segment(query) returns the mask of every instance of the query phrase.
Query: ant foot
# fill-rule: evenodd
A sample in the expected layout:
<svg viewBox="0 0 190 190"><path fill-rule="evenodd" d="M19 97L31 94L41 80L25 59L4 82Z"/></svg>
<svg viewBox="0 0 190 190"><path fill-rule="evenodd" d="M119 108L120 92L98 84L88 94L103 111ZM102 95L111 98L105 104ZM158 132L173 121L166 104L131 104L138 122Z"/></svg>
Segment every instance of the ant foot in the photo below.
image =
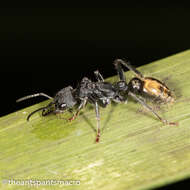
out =
<svg viewBox="0 0 190 190"><path fill-rule="evenodd" d="M170 122L164 119L161 120L163 124L168 125L178 126L179 125L178 122Z"/></svg>

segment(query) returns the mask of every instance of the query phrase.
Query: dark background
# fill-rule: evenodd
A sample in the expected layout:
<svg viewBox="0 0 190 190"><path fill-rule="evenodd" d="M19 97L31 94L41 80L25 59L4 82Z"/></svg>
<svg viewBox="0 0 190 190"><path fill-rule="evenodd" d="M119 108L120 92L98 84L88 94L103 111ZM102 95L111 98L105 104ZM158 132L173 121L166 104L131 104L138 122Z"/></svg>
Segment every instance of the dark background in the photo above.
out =
<svg viewBox="0 0 190 190"><path fill-rule="evenodd" d="M105 78L116 75L113 65L111 64L115 58L125 58L129 60L136 66L142 65L188 49L190 45L190 40L189 36L190 32L189 24L190 20L190 6L180 3L166 4L153 4L138 4L116 5L111 3L101 7L92 6L80 7L75 4L71 7L66 6L62 7L49 4L42 7L24 8L5 7L0 9L0 69L1 109L0 116L7 114L42 100L39 98L17 104L15 102L16 99L23 96L39 92L44 92L52 96L60 89L68 85L76 86L83 76L86 76L94 79L93 71L97 69L102 73ZM184 184L190 183L186 181L181 184L179 182L178 187Z"/></svg>
<svg viewBox="0 0 190 190"><path fill-rule="evenodd" d="M109 6L93 7L63 7L48 5L44 8L0 8L0 56L1 106L0 116L4 115L24 107L42 100L38 98L17 104L16 105L15 100L20 97L38 92L45 92L52 96L60 89L68 85L76 86L83 76L86 76L94 79L93 71L99 69L105 78L116 74L112 63L115 58L126 58L132 62L136 67L165 57L189 48L190 40L189 36L190 32L189 28L190 8L184 4L153 4L129 4L126 6L109 4Z"/></svg>

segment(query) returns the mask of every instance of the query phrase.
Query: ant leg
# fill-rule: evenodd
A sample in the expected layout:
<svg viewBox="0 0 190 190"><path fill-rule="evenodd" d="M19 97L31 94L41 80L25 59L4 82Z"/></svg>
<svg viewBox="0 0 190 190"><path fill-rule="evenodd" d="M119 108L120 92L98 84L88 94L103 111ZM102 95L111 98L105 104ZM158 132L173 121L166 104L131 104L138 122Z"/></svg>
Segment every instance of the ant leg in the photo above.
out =
<svg viewBox="0 0 190 190"><path fill-rule="evenodd" d="M59 119L63 119L68 121L68 119L61 116L59 115L62 114L66 111L65 110L61 110L57 109L52 112L57 116L58 116ZM50 111L50 113L51 113L51 112ZM49 114L49 113L48 112L48 114Z"/></svg>
<svg viewBox="0 0 190 190"><path fill-rule="evenodd" d="M163 124L174 125L179 125L177 123L173 122L169 122L161 117L149 106L141 99L137 97L134 93L130 92L127 94L129 95L136 100L141 104L155 115Z"/></svg>
<svg viewBox="0 0 190 190"><path fill-rule="evenodd" d="M24 100L28 99L39 96L43 96L48 98L49 99L53 99L53 97L51 97L48 95L44 93L38 93L30 95L17 99L16 102L20 102Z"/></svg>
<svg viewBox="0 0 190 190"><path fill-rule="evenodd" d="M96 141L98 144L100 137L100 117L98 104L99 103L95 102L95 108L97 123L97 132Z"/></svg>
<svg viewBox="0 0 190 190"><path fill-rule="evenodd" d="M119 77L119 81L117 83L117 88L118 86L120 90L124 92L126 92L128 88L128 84L126 83L126 79L125 74L122 68L120 63L118 62L116 62L117 60L115 62L114 61L115 68L117 71L117 73ZM119 99L123 102L127 103L127 98L124 100L123 98ZM114 102L114 99L113 100Z"/></svg>
<svg viewBox="0 0 190 190"><path fill-rule="evenodd" d="M120 61L119 63L117 59L116 61L114 61L115 68L117 71L117 73L119 77L120 81L126 81L126 76L125 78L124 72L121 66Z"/></svg>
<svg viewBox="0 0 190 190"><path fill-rule="evenodd" d="M142 73L140 72L134 67L129 63L131 62L127 62L121 59L116 59L114 62L115 65L119 67L118 65L122 65L121 64L128 68L130 70L135 73L136 76L142 79L144 79L144 77Z"/></svg>
<svg viewBox="0 0 190 190"><path fill-rule="evenodd" d="M95 72L94 70L94 73L96 77L96 78L98 81L99 82L104 82L104 78L103 77L97 69Z"/></svg>
<svg viewBox="0 0 190 190"><path fill-rule="evenodd" d="M76 113L70 118L67 120L72 121L75 119L76 119L76 118L78 115L81 109L84 108L85 104L86 106L87 98L86 98L83 100L82 101L77 109Z"/></svg>

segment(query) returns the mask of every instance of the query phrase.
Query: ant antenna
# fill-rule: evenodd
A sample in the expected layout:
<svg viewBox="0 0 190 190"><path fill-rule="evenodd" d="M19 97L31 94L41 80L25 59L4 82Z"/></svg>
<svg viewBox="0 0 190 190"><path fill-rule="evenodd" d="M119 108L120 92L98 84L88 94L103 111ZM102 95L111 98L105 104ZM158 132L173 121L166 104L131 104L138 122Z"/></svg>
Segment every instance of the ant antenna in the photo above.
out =
<svg viewBox="0 0 190 190"><path fill-rule="evenodd" d="M47 99L52 99L54 98L44 93L38 93L30 95L17 99L16 102L20 102L24 100L28 99L39 96L43 96L49 98Z"/></svg>
<svg viewBox="0 0 190 190"><path fill-rule="evenodd" d="M27 121L29 121L30 117L37 112L43 110L44 111L45 110L52 106L53 105L52 101L51 103L44 107L42 107L30 113L27 118ZM43 116L43 111L42 113Z"/></svg>

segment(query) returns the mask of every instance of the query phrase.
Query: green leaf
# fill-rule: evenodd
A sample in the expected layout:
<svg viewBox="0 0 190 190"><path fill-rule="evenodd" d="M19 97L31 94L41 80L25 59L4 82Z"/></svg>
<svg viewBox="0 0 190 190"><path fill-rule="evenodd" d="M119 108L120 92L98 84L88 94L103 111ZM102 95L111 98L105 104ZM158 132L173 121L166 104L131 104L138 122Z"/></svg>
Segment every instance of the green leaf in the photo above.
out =
<svg viewBox="0 0 190 190"><path fill-rule="evenodd" d="M0 118L0 179L5 183L9 183L4 180L11 180L16 183L14 180L41 180L41 184L45 180L79 180L81 185L41 185L38 189L79 189L83 190L94 189L149 189L177 181L186 178L190 176L190 82L190 50L183 52L138 68L141 72L147 76L151 76L165 82L169 88L174 90L176 97L176 102L172 105L161 105L161 109L156 110L163 117L171 121L179 122L179 126L164 126L158 119L153 116L151 112L147 112L141 105L133 101L129 100L127 104L110 105L105 109L100 109L101 117L101 134L100 143L95 143L96 129L96 123L95 112L92 106L87 106L80 114L75 121L69 122L54 115L43 117L38 113L32 116L30 122L26 122L27 115L34 110L47 104L48 101L43 102ZM28 189L27 185L6 184L0 183L0 189ZM126 76L128 80L134 75L130 72L126 72ZM116 76L106 80L112 82L117 80ZM69 117L69 112L59 116L65 118Z"/></svg>

